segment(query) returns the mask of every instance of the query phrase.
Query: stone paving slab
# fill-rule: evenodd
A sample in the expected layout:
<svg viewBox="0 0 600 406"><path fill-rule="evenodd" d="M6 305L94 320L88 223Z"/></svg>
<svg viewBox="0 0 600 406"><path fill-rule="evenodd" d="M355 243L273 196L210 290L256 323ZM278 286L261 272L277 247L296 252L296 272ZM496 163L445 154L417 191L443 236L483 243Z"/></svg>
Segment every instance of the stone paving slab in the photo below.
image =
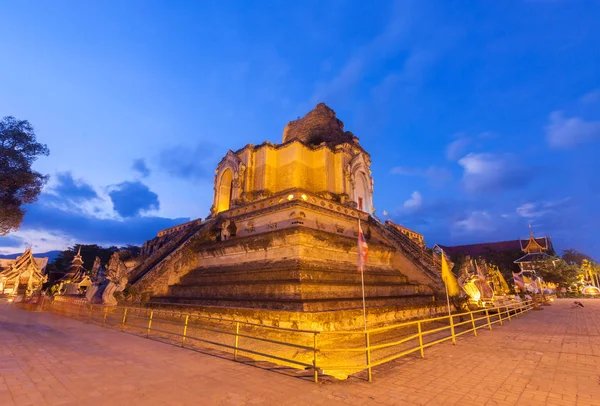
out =
<svg viewBox="0 0 600 406"><path fill-rule="evenodd" d="M318 385L304 379L248 365L72 320L55 314L28 312L0 302L0 405L272 405L558 405L600 405L600 300L583 300L584 308L572 307L573 300L563 299L539 311L532 311L501 326L495 325L492 331L479 330L479 337L460 337L456 346L444 343L426 350L426 358L407 357L374 369L373 384L354 377L344 382L326 379Z"/></svg>

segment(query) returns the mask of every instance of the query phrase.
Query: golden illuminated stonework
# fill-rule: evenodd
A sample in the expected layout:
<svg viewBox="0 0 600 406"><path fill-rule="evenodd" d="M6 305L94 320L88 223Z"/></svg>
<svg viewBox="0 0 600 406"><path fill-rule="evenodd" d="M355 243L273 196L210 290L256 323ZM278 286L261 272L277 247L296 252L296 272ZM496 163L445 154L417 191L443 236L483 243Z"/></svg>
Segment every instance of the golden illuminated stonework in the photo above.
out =
<svg viewBox="0 0 600 406"><path fill-rule="evenodd" d="M289 123L284 132L282 144L247 145L236 152L229 151L217 166L215 178L214 200L209 217L205 221L197 220L164 231L144 245L139 263L130 273L131 290L156 305L178 304L243 309L319 313L310 320L336 319L341 324L342 318L326 312L353 311L362 307L361 278L357 268L357 241L359 220L368 240L369 256L364 278L366 302L371 314L379 314L383 317L403 318L397 309L408 306L425 307L435 305L434 296L442 287L439 272L423 245L398 230L395 225L383 223L373 216L373 182L370 169L370 157L352 133L343 131L343 124L327 106L320 104L302 119Z"/></svg>
<svg viewBox="0 0 600 406"><path fill-rule="evenodd" d="M334 112L324 104L320 104L303 118L289 123L284 129L283 144L272 144L268 142L255 146L250 144L235 152L229 151L216 168L214 202L211 212L213 216L219 213L244 204L266 198L293 189L301 189L349 207L369 213L375 212L372 201L373 187L370 168L370 157L358 143L358 139L348 132L343 132L343 123L336 118Z"/></svg>

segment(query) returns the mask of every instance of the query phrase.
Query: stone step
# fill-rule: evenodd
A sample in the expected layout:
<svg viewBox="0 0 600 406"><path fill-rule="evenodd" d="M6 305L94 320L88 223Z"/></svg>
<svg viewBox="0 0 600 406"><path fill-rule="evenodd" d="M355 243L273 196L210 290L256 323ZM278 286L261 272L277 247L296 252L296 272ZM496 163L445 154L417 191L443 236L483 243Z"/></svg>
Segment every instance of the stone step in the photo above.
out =
<svg viewBox="0 0 600 406"><path fill-rule="evenodd" d="M285 279L294 281L307 280L312 280L326 283L330 281L351 282L355 282L360 283L360 273L356 272L314 271L280 270L252 271L242 272L244 271L220 273L205 273L198 270L182 277L179 283L181 285L187 285L211 283L225 283L248 280L259 281L267 281L281 279ZM407 278L399 274L395 275L383 274L369 272L365 274L365 283L408 284Z"/></svg>
<svg viewBox="0 0 600 406"><path fill-rule="evenodd" d="M170 304L223 307L240 308L265 309L292 311L314 312L338 310L355 309L362 308L362 297L354 297L327 299L322 298L309 300L303 299L263 299L259 301L252 298L223 299L207 298L191 298L172 296L157 296L150 299L149 305L155 304L166 305ZM432 297L427 295L410 295L412 296L394 297L369 297L365 299L367 308L383 307L424 306L432 304Z"/></svg>
<svg viewBox="0 0 600 406"><path fill-rule="evenodd" d="M241 298L253 299L258 301L270 298L303 299L307 300L320 299L330 299L362 296L361 283L347 283L333 282L326 284L312 281L299 283L295 281L285 280L272 280L267 282L256 281L237 282L233 284L175 285L169 287L169 296L185 297L212 298L216 299ZM418 294L432 295L425 288L418 285L411 285L369 284L364 286L366 297L387 296L408 296Z"/></svg>

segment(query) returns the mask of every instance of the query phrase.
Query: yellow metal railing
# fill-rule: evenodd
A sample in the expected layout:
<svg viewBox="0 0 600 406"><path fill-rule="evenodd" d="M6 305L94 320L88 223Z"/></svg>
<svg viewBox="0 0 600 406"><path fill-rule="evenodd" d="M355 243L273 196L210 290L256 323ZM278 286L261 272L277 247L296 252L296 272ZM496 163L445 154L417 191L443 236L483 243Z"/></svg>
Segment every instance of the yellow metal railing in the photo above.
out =
<svg viewBox="0 0 600 406"><path fill-rule="evenodd" d="M267 360L293 367L311 370L314 381L318 382L319 373L334 375L346 375L366 370L368 382L372 381L372 368L416 352L424 359L426 348L447 341L457 344L457 337L471 333L476 336L479 329L491 329L494 324L502 324L532 309L534 305L533 301L517 302L502 306L406 322L360 331L328 331L302 330L272 326L237 320L219 318L156 308L114 307L87 304L82 301L71 301L55 300L44 305L45 309L84 321L139 334L147 338L164 339L185 347L213 348L232 353L234 360L238 361L241 354L251 355L254 360Z"/></svg>

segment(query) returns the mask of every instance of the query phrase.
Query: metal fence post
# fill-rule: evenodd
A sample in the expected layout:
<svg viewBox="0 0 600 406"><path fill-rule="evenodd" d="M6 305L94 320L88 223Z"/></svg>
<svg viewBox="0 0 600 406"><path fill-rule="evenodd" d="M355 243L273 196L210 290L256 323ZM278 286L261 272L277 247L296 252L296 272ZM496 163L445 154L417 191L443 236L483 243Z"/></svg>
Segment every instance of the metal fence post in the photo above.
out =
<svg viewBox="0 0 600 406"><path fill-rule="evenodd" d="M239 338L239 322L236 322L235 342L234 357L234 361L237 361L238 350Z"/></svg>
<svg viewBox="0 0 600 406"><path fill-rule="evenodd" d="M318 332L314 332L313 335L314 335L313 342L313 362L314 378L314 382L317 383L318 381L318 376L317 355L317 351L318 353L317 344L317 336Z"/></svg>
<svg viewBox="0 0 600 406"><path fill-rule="evenodd" d="M184 327L182 337L182 341L181 345L182 347L184 346L186 337L188 324L189 317L190 316L186 314L185 319Z"/></svg>
<svg viewBox="0 0 600 406"><path fill-rule="evenodd" d="M477 331L475 322L473 314L473 312L470 312L471 321L473 330L474 336L477 336Z"/></svg>
<svg viewBox="0 0 600 406"><path fill-rule="evenodd" d="M421 357L424 358L424 353L423 340L421 322L419 321L417 321L418 333L419 342Z"/></svg>
<svg viewBox="0 0 600 406"><path fill-rule="evenodd" d="M490 330L492 330L492 327L489 315L489 310L487 309L485 309L487 321L489 329Z"/></svg>
<svg viewBox="0 0 600 406"><path fill-rule="evenodd" d="M126 306L124 309L122 321L121 325L121 329L122 331L126 323L127 316L127 312L128 308Z"/></svg>
<svg viewBox="0 0 600 406"><path fill-rule="evenodd" d="M88 318L86 322L88 325L90 322L93 310L93 305L90 305L89 308Z"/></svg>
<svg viewBox="0 0 600 406"><path fill-rule="evenodd" d="M499 321L501 326L503 325L502 318L502 313L499 307L497 312L499 319Z"/></svg>
<svg viewBox="0 0 600 406"><path fill-rule="evenodd" d="M507 316L510 322L511 321L512 321L510 313L510 309L507 305L506 310L507 308Z"/></svg>
<svg viewBox="0 0 600 406"><path fill-rule="evenodd" d="M450 325L451 329L452 341L454 345L456 344L456 340L454 324L453 320L453 316L451 313L449 317Z"/></svg>
<svg viewBox="0 0 600 406"><path fill-rule="evenodd" d="M368 331L365 333L366 347L366 357L368 373L368 382L372 382L372 371L371 364L370 343L370 334Z"/></svg>
<svg viewBox="0 0 600 406"><path fill-rule="evenodd" d="M102 325L104 328L106 321L107 317L107 313L108 309L105 305L104 309L104 313Z"/></svg>
<svg viewBox="0 0 600 406"><path fill-rule="evenodd" d="M151 329L152 322L153 316L153 310L151 310L149 317L149 319L147 329L147 338L149 338L149 336Z"/></svg>

